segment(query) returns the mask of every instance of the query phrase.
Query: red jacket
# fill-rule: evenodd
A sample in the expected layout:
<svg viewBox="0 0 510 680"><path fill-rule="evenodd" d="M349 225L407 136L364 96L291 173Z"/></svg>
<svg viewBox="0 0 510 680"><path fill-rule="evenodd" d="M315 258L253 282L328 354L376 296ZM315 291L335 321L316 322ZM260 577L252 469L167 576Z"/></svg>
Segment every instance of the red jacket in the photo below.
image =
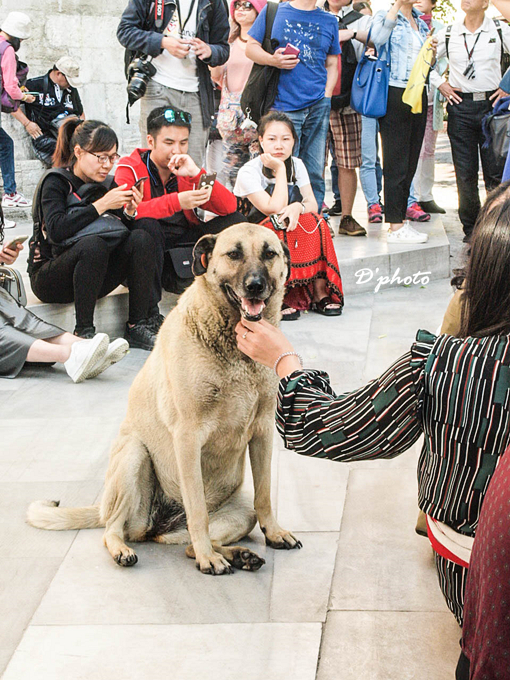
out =
<svg viewBox="0 0 510 680"><path fill-rule="evenodd" d="M178 192L167 193L160 197L152 198L150 178L143 183L143 199L137 210L137 219L148 217L159 219L164 219L182 210L178 196L179 192L196 189L200 175L205 173L204 168L194 177L177 177L178 187ZM131 155L120 158L115 174L115 181L119 187L127 183L129 189L139 178L147 176L147 167L139 154L147 150L141 149L135 149ZM216 180L213 187L210 200L200 207L217 215L229 215L237 210L237 199L229 190ZM189 223L197 225L199 221L193 210L183 210L184 214Z"/></svg>

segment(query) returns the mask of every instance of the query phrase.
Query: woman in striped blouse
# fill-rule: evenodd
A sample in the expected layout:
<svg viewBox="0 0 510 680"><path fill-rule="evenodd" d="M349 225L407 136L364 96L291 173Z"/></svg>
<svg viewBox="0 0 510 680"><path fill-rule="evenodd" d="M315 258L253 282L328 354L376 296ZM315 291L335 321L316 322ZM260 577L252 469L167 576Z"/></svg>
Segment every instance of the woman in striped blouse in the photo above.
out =
<svg viewBox="0 0 510 680"><path fill-rule="evenodd" d="M343 462L395 457L410 448L423 433L424 443L418 466L419 506L427 514L428 533L436 553L436 563L440 584L448 606L462 626L464 590L471 545L475 534L483 498L499 459L510 442L510 198L501 199L476 228L464 288L460 338L447 335L435 336L420 329L412 347L377 379L350 393L337 396L331 388L328 375L320 370L305 370L290 343L280 331L264 321L252 323L241 320L237 329L239 348L253 359L275 369L280 378L276 422L286 447L301 454Z"/></svg>

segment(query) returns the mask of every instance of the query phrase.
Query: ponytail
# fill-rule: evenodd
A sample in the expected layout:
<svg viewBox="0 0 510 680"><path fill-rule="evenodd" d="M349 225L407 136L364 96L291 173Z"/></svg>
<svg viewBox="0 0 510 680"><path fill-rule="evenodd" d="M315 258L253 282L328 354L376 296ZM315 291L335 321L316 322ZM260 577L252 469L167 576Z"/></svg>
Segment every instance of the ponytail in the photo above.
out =
<svg viewBox="0 0 510 680"><path fill-rule="evenodd" d="M114 147L118 148L118 139L116 134L112 128L102 122L94 120L88 120L84 121L76 117L72 116L67 119L60 127L55 151L53 155L53 167L62 167L67 168L74 165L76 158L74 151L76 144L86 151L95 152L108 151Z"/></svg>

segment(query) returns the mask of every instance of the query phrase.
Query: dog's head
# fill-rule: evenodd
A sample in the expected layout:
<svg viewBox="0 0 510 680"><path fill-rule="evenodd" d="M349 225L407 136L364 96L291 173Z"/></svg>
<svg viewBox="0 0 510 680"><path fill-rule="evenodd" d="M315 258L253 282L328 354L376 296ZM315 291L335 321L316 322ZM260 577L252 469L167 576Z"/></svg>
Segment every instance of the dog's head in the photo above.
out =
<svg viewBox="0 0 510 680"><path fill-rule="evenodd" d="M290 258L287 246L268 228L248 223L242 223L228 228L217 235L206 235L199 240L194 248L193 269L195 276L204 276L212 289L216 291L247 320L260 321L265 307L273 300L280 306L286 280L290 273Z"/></svg>

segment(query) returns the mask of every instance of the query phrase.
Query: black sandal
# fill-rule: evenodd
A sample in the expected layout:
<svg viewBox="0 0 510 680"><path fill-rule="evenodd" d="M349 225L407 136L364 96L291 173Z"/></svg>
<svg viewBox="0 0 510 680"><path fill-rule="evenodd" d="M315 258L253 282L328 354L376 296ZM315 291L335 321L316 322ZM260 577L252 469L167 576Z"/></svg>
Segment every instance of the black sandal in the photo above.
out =
<svg viewBox="0 0 510 680"><path fill-rule="evenodd" d="M327 316L338 316L342 314L342 308L339 303L335 303L328 295L318 302L314 302L312 306L312 310L320 314ZM339 306L335 308L328 309L328 305L332 305L333 304L338 304Z"/></svg>
<svg viewBox="0 0 510 680"><path fill-rule="evenodd" d="M292 308L294 312L286 314L282 314L282 316L281 320L283 321L287 321L298 320L300 317L300 310L299 310ZM291 308L289 305L283 304L281 309L283 313L283 311Z"/></svg>

